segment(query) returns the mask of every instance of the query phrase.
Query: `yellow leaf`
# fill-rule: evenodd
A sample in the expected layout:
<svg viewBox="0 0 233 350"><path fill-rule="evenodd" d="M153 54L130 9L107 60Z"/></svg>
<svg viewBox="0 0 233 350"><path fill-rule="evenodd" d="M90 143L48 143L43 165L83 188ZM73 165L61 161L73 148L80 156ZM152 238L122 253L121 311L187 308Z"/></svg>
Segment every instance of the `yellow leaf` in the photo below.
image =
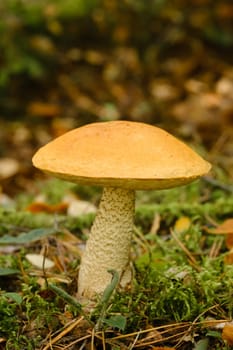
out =
<svg viewBox="0 0 233 350"><path fill-rule="evenodd" d="M175 223L174 227L174 231L179 234L180 234L187 231L190 227L191 225L191 221L189 217L183 216L179 218Z"/></svg>

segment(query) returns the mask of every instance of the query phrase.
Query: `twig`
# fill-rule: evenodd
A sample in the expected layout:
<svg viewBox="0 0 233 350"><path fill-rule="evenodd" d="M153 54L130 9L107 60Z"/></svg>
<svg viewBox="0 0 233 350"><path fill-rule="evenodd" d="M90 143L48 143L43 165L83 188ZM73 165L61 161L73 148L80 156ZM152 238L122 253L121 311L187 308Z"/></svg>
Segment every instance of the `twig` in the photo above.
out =
<svg viewBox="0 0 233 350"><path fill-rule="evenodd" d="M140 335L143 334L152 332L156 330L157 331L163 330L161 333L161 334L169 331L170 328L174 329L175 328L179 328L186 327L190 325L190 322L184 322L177 324L177 323L165 325L150 328L127 334L122 334L112 338L111 340L115 340L122 339L137 335L139 333Z"/></svg>
<svg viewBox="0 0 233 350"><path fill-rule="evenodd" d="M94 346L95 332L95 328L93 328L91 334L91 350L94 350Z"/></svg>
<svg viewBox="0 0 233 350"><path fill-rule="evenodd" d="M221 189L227 192L228 192L232 193L233 191L233 186L225 184L219 181L208 176L204 176L203 179L205 181L214 187L220 188Z"/></svg>
<svg viewBox="0 0 233 350"><path fill-rule="evenodd" d="M219 238L215 240L211 247L209 252L209 256L210 258L214 258L218 256L219 253L223 243L224 239L223 237L217 237Z"/></svg>
<svg viewBox="0 0 233 350"><path fill-rule="evenodd" d="M132 344L130 345L129 350L132 350L137 342L140 335L140 333L139 331L135 338Z"/></svg>
<svg viewBox="0 0 233 350"><path fill-rule="evenodd" d="M106 345L105 340L105 335L104 331L101 332L102 336L102 344L103 350L107 350L106 349L105 343Z"/></svg>
<svg viewBox="0 0 233 350"><path fill-rule="evenodd" d="M56 336L52 339L49 340L49 343L41 350L47 350L51 348L52 350L52 345L54 344L71 331L83 320L83 317L82 317L78 319L73 321L67 325L65 329L62 331Z"/></svg>
<svg viewBox="0 0 233 350"><path fill-rule="evenodd" d="M87 334L89 335L86 335L80 338L75 340L64 347L61 349L65 350L69 349L71 347L72 349L72 346L82 341L85 341L90 338L91 338L91 334ZM81 346L79 350L83 349L86 344L85 343L85 342L81 345ZM42 350L44 350L43 348Z"/></svg>
<svg viewBox="0 0 233 350"><path fill-rule="evenodd" d="M191 262L193 267L199 272L201 271L201 267L198 264L195 258L182 242L181 242L173 230L171 228L171 234L174 239L178 244L180 247L188 257L190 261Z"/></svg>
<svg viewBox="0 0 233 350"><path fill-rule="evenodd" d="M219 305L216 305L212 306L206 310L205 310L200 314L196 317L187 330L184 335L178 342L176 345L177 348L182 342L185 336L190 333L193 328L197 325L199 325L203 323L203 321L201 322L197 322L206 312L211 310L217 307Z"/></svg>

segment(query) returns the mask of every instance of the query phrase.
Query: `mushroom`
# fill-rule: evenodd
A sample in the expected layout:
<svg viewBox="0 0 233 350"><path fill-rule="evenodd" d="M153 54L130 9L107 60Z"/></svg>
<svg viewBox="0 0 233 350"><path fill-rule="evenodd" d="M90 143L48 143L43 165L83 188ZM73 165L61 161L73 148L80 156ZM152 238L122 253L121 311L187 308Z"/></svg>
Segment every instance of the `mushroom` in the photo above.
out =
<svg viewBox="0 0 233 350"><path fill-rule="evenodd" d="M121 120L88 124L70 131L52 141L37 151L33 158L34 166L56 177L80 184L104 186L103 193L85 250L82 256L78 279L78 298L93 300L102 294L112 277L108 271L113 270L118 272L120 279L120 286L124 288L132 281L132 274L129 261L130 246L133 228L135 204L135 190L148 190L165 189L187 184L207 173L211 168L210 164L203 159L185 144L167 132L157 127L142 123Z"/></svg>

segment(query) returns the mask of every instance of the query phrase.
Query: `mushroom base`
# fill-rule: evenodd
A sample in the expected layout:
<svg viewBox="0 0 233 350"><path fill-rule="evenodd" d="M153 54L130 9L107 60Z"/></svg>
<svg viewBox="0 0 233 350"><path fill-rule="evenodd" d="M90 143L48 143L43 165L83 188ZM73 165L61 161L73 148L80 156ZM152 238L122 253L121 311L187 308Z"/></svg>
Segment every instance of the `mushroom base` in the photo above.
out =
<svg viewBox="0 0 233 350"><path fill-rule="evenodd" d="M131 190L116 188L104 188L102 197L96 217L92 227L90 237L87 242L86 248L82 257L78 280L78 299L86 299L93 300L97 295L101 295L107 286L111 281L112 275L107 271L111 269L118 272L120 277L120 286L124 287L131 282L132 276L132 272L129 263L129 256L131 241L134 220L135 200L135 192Z"/></svg>

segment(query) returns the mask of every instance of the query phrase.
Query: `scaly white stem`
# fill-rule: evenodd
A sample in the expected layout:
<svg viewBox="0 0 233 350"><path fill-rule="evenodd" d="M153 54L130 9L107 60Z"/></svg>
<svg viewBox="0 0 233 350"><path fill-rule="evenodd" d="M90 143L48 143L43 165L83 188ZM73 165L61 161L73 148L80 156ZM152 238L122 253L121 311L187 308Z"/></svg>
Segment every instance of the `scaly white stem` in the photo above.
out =
<svg viewBox="0 0 233 350"><path fill-rule="evenodd" d="M82 258L79 274L78 283L78 298L93 299L98 295L102 294L106 287L110 282L112 277L108 270L110 269L115 270L119 273L120 279L120 286L124 286L131 282L132 276L131 270L129 264L129 257L132 234L134 220L135 200L135 192L131 190L110 187L112 188L104 188L103 194L95 220L92 227L90 237L87 242L86 248Z"/></svg>

